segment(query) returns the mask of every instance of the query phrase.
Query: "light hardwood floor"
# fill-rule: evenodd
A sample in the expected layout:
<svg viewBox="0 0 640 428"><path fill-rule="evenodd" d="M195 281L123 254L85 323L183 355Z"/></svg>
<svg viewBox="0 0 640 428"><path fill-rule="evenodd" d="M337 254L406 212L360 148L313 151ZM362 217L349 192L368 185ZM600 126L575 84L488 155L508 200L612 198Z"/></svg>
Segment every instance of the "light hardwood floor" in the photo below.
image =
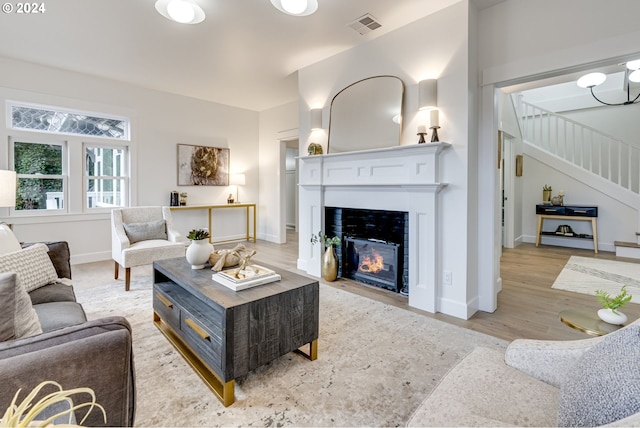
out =
<svg viewBox="0 0 640 428"><path fill-rule="evenodd" d="M341 278L334 282L322 282L328 285L345 290L453 324L508 340L520 338L563 340L587 338L588 336L561 323L559 316L560 310L571 309L595 311L601 307L593 296L550 289L552 284L571 255L575 255L625 261L639 263L639 260L617 258L614 253L602 252L596 255L593 251L541 245L538 249L532 244L522 244L514 249L504 249L501 261L501 272L503 287L498 296L498 308L494 313L478 312L468 321L441 314L431 314L408 306L406 298L395 293ZM249 248L255 248L257 252L256 259L302 274L306 273L296 270L296 262L298 255L298 235L290 230L287 235L287 244L277 244L261 241L255 243L242 243ZM625 307L625 313L633 320L640 317L640 304L630 304ZM216 248L232 248L235 244L217 245Z"/></svg>

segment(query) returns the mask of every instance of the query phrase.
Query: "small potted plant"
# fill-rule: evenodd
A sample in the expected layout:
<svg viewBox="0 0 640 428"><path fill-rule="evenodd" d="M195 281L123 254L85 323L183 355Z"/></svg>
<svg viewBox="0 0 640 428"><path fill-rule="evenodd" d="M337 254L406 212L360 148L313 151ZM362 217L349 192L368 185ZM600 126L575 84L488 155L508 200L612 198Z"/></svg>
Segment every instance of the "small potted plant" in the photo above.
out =
<svg viewBox="0 0 640 428"><path fill-rule="evenodd" d="M628 294L625 284L621 289L621 293L614 297L611 297L610 294L602 290L596 290L596 297L603 307L602 309L598 310L598 316L604 321L611 324L618 325L624 324L627 320L626 315L617 310L632 300L632 295Z"/></svg>
<svg viewBox="0 0 640 428"><path fill-rule="evenodd" d="M192 229L186 236L191 242L186 251L186 259L191 265L192 269L203 269L206 263L209 259L210 254L214 250L213 245L209 243L208 239L210 235L207 229Z"/></svg>
<svg viewBox="0 0 640 428"><path fill-rule="evenodd" d="M337 277L337 258L334 247L340 245L341 239L337 236L329 237L321 231L316 234L312 234L310 241L313 244L320 242L325 245L326 249L322 258L322 277L328 281L334 281Z"/></svg>

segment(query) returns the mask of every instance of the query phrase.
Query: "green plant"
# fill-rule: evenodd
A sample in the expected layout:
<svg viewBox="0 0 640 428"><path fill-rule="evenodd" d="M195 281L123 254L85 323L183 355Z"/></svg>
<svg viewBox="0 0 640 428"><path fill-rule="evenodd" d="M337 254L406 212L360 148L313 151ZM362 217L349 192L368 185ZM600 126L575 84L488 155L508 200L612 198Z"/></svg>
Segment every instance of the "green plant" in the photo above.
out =
<svg viewBox="0 0 640 428"><path fill-rule="evenodd" d="M609 293L602 290L596 290L596 295L598 300L604 308L611 309L614 314L618 315L616 310L632 300L632 295L627 294L626 285L621 288L621 293L618 295L612 298Z"/></svg>
<svg viewBox="0 0 640 428"><path fill-rule="evenodd" d="M206 239L210 237L210 235L208 231L204 229L193 229L187 234L187 238L190 240L201 240Z"/></svg>
<svg viewBox="0 0 640 428"><path fill-rule="evenodd" d="M44 381L38 385L17 405L17 401L20 391L18 390L8 408L0 420L0 427L19 427L34 426L45 427L50 425L55 419L69 414L69 425L71 425L73 413L78 409L85 407L89 407L88 411L79 424L83 423L94 407L98 407L102 411L105 423L107 422L105 409L100 404L96 403L96 399L94 391L89 388L77 388L68 390L64 390L60 384L52 381ZM45 420L35 420L44 409L59 402L64 402L68 403L68 409L51 416ZM70 396L84 393L91 395L91 401L80 404L74 405L73 401ZM54 385L58 390L48 394L33 404L35 398L46 385Z"/></svg>
<svg viewBox="0 0 640 428"><path fill-rule="evenodd" d="M322 242L325 246L336 246L340 245L341 241L341 239L337 236L329 237L322 232L323 231L319 231L317 235L316 234L312 234L310 241L313 245L314 244L318 242Z"/></svg>
<svg viewBox="0 0 640 428"><path fill-rule="evenodd" d="M543 187L543 191L552 191L552 187L550 185L546 185L546 183Z"/></svg>

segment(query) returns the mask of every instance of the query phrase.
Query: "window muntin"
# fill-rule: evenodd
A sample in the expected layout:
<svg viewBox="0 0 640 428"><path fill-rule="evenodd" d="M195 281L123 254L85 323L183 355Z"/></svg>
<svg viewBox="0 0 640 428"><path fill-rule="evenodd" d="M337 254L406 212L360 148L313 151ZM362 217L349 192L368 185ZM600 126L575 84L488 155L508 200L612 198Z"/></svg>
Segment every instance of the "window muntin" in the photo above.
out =
<svg viewBox="0 0 640 428"><path fill-rule="evenodd" d="M127 192L129 180L127 171L128 157L128 151L126 147L105 146L94 144L86 144L84 149L85 165L85 190L86 202L85 207L89 209L96 208L122 207L127 205Z"/></svg>
<svg viewBox="0 0 640 428"><path fill-rule="evenodd" d="M11 103L11 128L58 134L85 135L85 136L102 137L121 140L129 140L129 121L123 118L109 117L70 111L55 107L26 105Z"/></svg>
<svg viewBox="0 0 640 428"><path fill-rule="evenodd" d="M14 140L12 149L14 169L17 175L16 211L47 210L61 210L65 208L66 180L66 143L46 143L21 140Z"/></svg>

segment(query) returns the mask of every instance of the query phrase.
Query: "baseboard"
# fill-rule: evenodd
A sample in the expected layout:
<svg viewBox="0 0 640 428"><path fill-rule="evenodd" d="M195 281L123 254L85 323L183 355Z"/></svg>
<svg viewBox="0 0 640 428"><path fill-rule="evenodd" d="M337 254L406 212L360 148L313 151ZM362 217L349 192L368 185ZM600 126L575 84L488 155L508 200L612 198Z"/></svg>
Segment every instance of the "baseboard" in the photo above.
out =
<svg viewBox="0 0 640 428"><path fill-rule="evenodd" d="M112 260L112 255L110 251L102 252L90 253L71 255L70 260L70 264L73 265L88 263L98 262L108 260Z"/></svg>
<svg viewBox="0 0 640 428"><path fill-rule="evenodd" d="M640 259L640 248L633 247L629 247L617 246L615 251L617 257L622 257L629 258Z"/></svg>

